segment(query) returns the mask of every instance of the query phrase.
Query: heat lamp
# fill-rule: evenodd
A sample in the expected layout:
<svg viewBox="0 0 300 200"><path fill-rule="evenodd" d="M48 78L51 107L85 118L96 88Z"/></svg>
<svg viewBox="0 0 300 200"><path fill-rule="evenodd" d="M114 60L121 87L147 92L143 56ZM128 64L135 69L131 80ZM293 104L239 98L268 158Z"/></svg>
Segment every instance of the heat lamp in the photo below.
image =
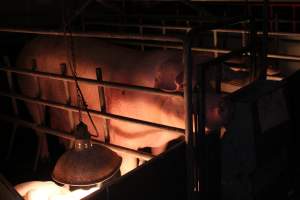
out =
<svg viewBox="0 0 300 200"><path fill-rule="evenodd" d="M87 125L82 122L80 122L76 127L74 134L75 138L74 146L69 150L62 155L58 160L54 168L52 176L53 180L61 184L82 187L95 185L100 184L108 180L116 175L119 171L122 160L116 153L106 147L102 145L93 144L90 138L90 134L88 131Z"/></svg>

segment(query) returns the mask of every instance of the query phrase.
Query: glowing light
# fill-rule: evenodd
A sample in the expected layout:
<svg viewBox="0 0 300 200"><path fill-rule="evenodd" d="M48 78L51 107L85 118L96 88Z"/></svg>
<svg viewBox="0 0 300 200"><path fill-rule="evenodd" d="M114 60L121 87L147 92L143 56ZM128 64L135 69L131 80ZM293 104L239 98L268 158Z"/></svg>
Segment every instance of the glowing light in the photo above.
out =
<svg viewBox="0 0 300 200"><path fill-rule="evenodd" d="M57 185L53 182L52 181L42 182L38 181L34 181L32 182L28 182L17 185L15 188L22 197L26 200L79 200L85 197L99 189L99 187L94 187L87 190L82 189L78 189L73 191L69 191L66 187L62 187Z"/></svg>

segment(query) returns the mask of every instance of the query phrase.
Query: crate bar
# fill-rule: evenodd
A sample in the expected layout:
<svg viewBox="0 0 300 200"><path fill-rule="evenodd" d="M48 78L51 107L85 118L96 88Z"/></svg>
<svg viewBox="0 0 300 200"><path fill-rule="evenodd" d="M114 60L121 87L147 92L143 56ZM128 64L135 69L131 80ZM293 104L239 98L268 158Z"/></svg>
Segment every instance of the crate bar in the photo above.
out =
<svg viewBox="0 0 300 200"><path fill-rule="evenodd" d="M99 86L98 88L98 92L100 107L100 111L106 113L106 102L105 97L104 88ZM109 130L109 123L108 119L104 119L104 121L103 123L105 143L109 143L110 139ZM102 72L101 68L96 68L96 73L97 79L99 82L103 81L102 76Z"/></svg>
<svg viewBox="0 0 300 200"><path fill-rule="evenodd" d="M37 169L41 154L42 150L42 144L46 139L45 135L40 131L36 129L34 129L38 138L38 145L34 163L33 170L36 171ZM45 124L45 112L43 112L43 109L41 105L37 105L37 112L36 119L38 124L43 125ZM41 87L40 82L40 78L38 77L33 77L34 83L34 84L37 88L36 98L40 98L42 95ZM32 59L32 71L35 71L37 68L37 63L35 59Z"/></svg>
<svg viewBox="0 0 300 200"><path fill-rule="evenodd" d="M55 136L69 140L75 140L74 136L71 135L65 132L53 129L30 122L13 117L12 117L5 115L0 114L0 119L6 121L8 121L12 123L17 123L24 126L40 131L42 133L50 134ZM113 144L109 144L96 140L92 140L93 143L98 144L104 145L112 150L119 152L124 153L128 155L136 157L143 160L147 161L155 157L155 156L152 155L147 153L141 152Z"/></svg>
<svg viewBox="0 0 300 200"><path fill-rule="evenodd" d="M152 25L146 24L148 25L130 24L111 23L101 22L86 22L89 24L94 25L92 24L98 25L111 26L115 26L134 27L139 27L155 29L159 29L176 30L189 31L191 28L192 27L174 26L166 26L156 25ZM209 31L220 33L232 33L247 34L250 32L246 30L228 29L214 29ZM271 36L283 36L300 37L300 34L298 33L277 32L268 32L268 35ZM264 32L258 31L257 35L262 35L263 33ZM299 24L300 22L300 21L298 22Z"/></svg>
<svg viewBox="0 0 300 200"><path fill-rule="evenodd" d="M130 90L139 91L146 93L155 94L163 96L183 96L183 92L169 92L154 88L139 86L124 84L105 81L100 82L96 80L84 78L78 78L76 79L80 82L87 83L95 86L99 86L111 88L122 89ZM57 74L50 73L44 72L33 71L25 69L19 69L7 67L0 67L0 71L8 71L20 74L48 78L64 81L74 82L74 81L73 77L69 76L64 76Z"/></svg>
<svg viewBox="0 0 300 200"><path fill-rule="evenodd" d="M69 86L67 81L63 81L64 90L66 97L66 103L67 105L71 105L71 97L69 89ZM72 111L68 111L68 119L69 125L72 131L74 129L75 123L73 115L73 113ZM66 76L67 72L67 67L66 63L61 63L60 66L61 70L61 74L62 76ZM69 147L70 148L72 148L74 146L73 142L70 142Z"/></svg>
<svg viewBox="0 0 300 200"><path fill-rule="evenodd" d="M121 43L134 45L138 45L142 44L146 46L155 47L162 47L166 48L182 50L183 49L182 46L176 45L170 45L152 44L148 43L132 42L119 42ZM194 52L203 52L214 53L225 54L230 52L233 50L226 49L208 48L203 48L193 47L192 50ZM292 55L274 54L270 54L270 52L267 56L268 58L277 59L287 60L294 61L300 61L300 56ZM0 69L1 71L1 67ZM299 36L300 38L300 35Z"/></svg>
<svg viewBox="0 0 300 200"><path fill-rule="evenodd" d="M192 66L193 64L191 46L192 45L191 36L189 32L186 39L185 43L184 41L183 52L184 76L184 99L185 121L185 134L186 150L187 182L187 200L193 200L194 198L194 193L195 183L196 179L194 171L195 171L194 164L193 138L193 133L192 110L192 72Z"/></svg>
<svg viewBox="0 0 300 200"><path fill-rule="evenodd" d="M8 161L10 157L12 152L13 146L15 139L15 135L18 125L17 123L14 123L12 129L10 138L9 143L8 149L6 157L7 162ZM12 73L8 71L7 70L6 74L9 87L10 92L15 92L15 90L13 82ZM15 98L11 98L14 115L14 116L18 116L19 115L19 111L17 105L16 99ZM5 63L7 66L11 66L11 64L8 56L4 56L3 58Z"/></svg>
<svg viewBox="0 0 300 200"><path fill-rule="evenodd" d="M163 25L145 24L125 24L117 23L99 22L86 22L87 25L95 25L112 26L128 27L137 28L141 28L146 29L144 28L152 29L156 29L171 30L175 30L186 31L191 29L191 27L172 26Z"/></svg>
<svg viewBox="0 0 300 200"><path fill-rule="evenodd" d="M276 36L283 37L281 36L295 37L299 37L300 39L300 33L296 33L282 32L268 32L268 36ZM214 30L220 33L231 33L244 34L242 33L246 34L249 34L249 31L245 30L229 29L216 29ZM263 35L263 32L262 31L258 31L257 34L259 35Z"/></svg>
<svg viewBox="0 0 300 200"><path fill-rule="evenodd" d="M177 42L182 43L182 39L178 37L174 36L170 36L150 35L128 34L124 34L118 33L118 34L110 32L72 32L72 34L68 33L65 33L61 31L49 30L38 30L32 29L4 28L0 28L0 32L20 33L31 34L45 35L60 36L68 36L72 35L74 37L85 37L102 38L119 39L140 40L158 41L165 42Z"/></svg>
<svg viewBox="0 0 300 200"><path fill-rule="evenodd" d="M204 68L214 65L219 64L231 58L242 54L247 53L250 51L251 47L247 46L246 47L235 50L232 51L226 54L224 54L216 58L209 60L198 65L198 67L206 67Z"/></svg>
<svg viewBox="0 0 300 200"><path fill-rule="evenodd" d="M171 131L178 134L178 136L182 136L184 132L184 129L168 126L151 122L136 119L117 115L106 113L100 111L92 110L89 109L90 114L93 116L101 117L105 119L110 119L124 121L141 125L143 125L168 131ZM9 93L0 91L0 95L8 97L14 98L25 101L42 105L48 106L65 110L70 111L78 112L78 108L75 106L67 105L59 103L44 100L40 99L27 97L23 95ZM86 110L82 112L86 113Z"/></svg>

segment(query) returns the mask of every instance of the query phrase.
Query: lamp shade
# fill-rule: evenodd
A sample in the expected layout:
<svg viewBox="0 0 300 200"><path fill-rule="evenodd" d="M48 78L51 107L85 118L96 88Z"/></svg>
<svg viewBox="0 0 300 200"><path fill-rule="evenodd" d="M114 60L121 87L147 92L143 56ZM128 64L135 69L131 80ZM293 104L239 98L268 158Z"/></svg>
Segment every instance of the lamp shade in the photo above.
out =
<svg viewBox="0 0 300 200"><path fill-rule="evenodd" d="M74 147L66 152L60 157L55 166L52 176L53 180L57 182L62 184L66 184L76 186L87 186L96 184L104 181L108 179L118 172L122 161L121 157L106 147L102 145L92 144L90 141L90 136L87 130L87 126L81 122L77 126L75 132L75 142Z"/></svg>

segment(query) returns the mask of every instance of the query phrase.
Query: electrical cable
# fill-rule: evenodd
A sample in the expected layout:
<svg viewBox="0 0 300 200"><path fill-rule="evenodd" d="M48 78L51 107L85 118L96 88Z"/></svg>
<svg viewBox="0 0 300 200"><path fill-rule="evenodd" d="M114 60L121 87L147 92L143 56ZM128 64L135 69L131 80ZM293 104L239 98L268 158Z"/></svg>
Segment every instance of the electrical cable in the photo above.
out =
<svg viewBox="0 0 300 200"><path fill-rule="evenodd" d="M65 10L64 5L63 7L63 26L64 38L66 45L68 51L67 56L70 68L75 84L77 96L77 102L79 117L79 121L82 122L82 107L86 112L88 116L88 117L91 122L94 129L96 133L96 135L94 135L90 133L92 137L98 137L99 133L97 128L91 116L85 99L81 89L78 82L78 77L76 68L77 68L76 60L74 43L71 29L71 25L72 21L94 0L91 0L87 2L89 3L85 3L80 7L77 12L75 12L76 15L70 17L67 23L65 20ZM66 34L68 30L69 34L69 38ZM66 1L63 1L63 6L65 2Z"/></svg>

